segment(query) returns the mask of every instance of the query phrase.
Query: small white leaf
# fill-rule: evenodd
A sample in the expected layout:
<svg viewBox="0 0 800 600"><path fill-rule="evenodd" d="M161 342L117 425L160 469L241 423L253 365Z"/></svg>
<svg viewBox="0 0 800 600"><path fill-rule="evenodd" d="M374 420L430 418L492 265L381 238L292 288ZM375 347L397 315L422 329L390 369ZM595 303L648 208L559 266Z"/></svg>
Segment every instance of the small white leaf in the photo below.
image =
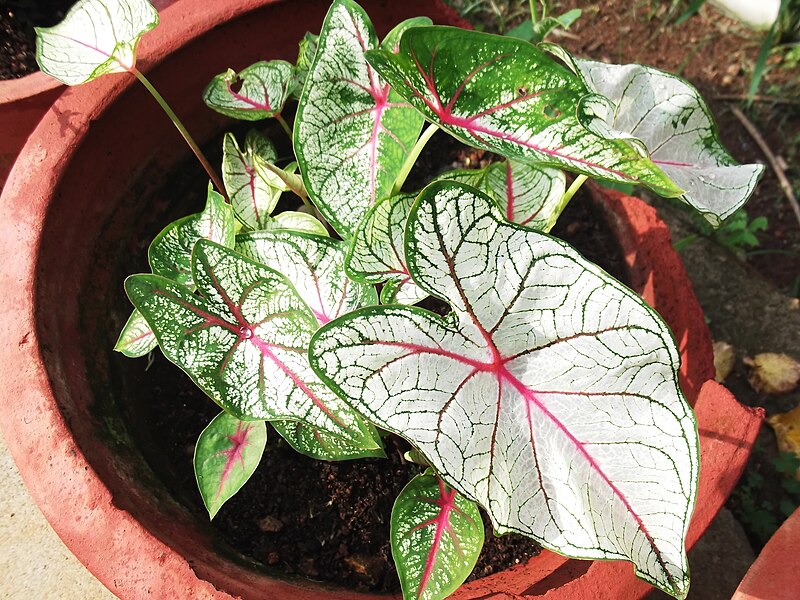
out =
<svg viewBox="0 0 800 600"><path fill-rule="evenodd" d="M136 47L141 36L159 23L157 12L147 0L82 0L72 7L61 23L49 28L36 28L37 38L37 61L42 71L68 85L76 85L87 82L106 73L125 72L133 69L136 59Z"/></svg>
<svg viewBox="0 0 800 600"><path fill-rule="evenodd" d="M155 336L149 325L143 316L138 310L134 309L131 315L125 325L114 348L117 351L130 358L136 358L147 355L151 351L157 347L157 341Z"/></svg>
<svg viewBox="0 0 800 600"><path fill-rule="evenodd" d="M238 73L230 69L214 78L203 92L203 99L209 107L220 113L233 118L250 121L263 119L279 115L283 109L285 103L297 85L293 66L286 61L274 60L257 62Z"/></svg>

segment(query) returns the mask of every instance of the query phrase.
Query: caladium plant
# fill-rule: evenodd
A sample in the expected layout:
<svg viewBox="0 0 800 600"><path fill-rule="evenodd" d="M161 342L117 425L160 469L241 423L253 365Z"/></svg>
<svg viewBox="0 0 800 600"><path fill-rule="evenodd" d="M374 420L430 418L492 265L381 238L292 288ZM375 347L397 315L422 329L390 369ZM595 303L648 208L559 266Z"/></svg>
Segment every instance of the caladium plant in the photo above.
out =
<svg viewBox="0 0 800 600"><path fill-rule="evenodd" d="M213 184L205 211L170 223L153 241L148 252L152 273L131 276L124 285L135 308L115 348L127 356L142 356L157 347L224 410L199 436L194 465L201 496L212 519L266 457L267 423L297 451L324 461L383 456L383 435L399 435L409 443L409 481L392 510L390 539L404 598L444 599L470 574L483 542L482 509L497 533L519 532L558 552L577 558L630 560L637 575L678 598L686 597L689 581L684 539L695 500L699 467L697 423L678 385L679 353L667 325L638 296L548 232L586 178L638 184L662 195L681 198L717 224L747 199L761 172L760 165L737 165L720 144L710 113L694 88L673 75L638 65L610 65L573 57L556 46L433 25L427 18L409 19L380 39L364 10L351 0L333 0L321 29L301 39L297 63L269 59L218 75L200 93L212 109L255 126L241 145L233 134L224 135L221 179L166 103L134 65L137 40L158 21L147 0L81 0L58 27L38 31L41 68L71 85L108 73L131 72L148 87L206 166ZM420 191L404 184L427 141L439 130L495 158L481 169L442 167ZM282 157L257 121L276 118L291 141L292 152ZM450 307L443 317L416 305L430 295Z"/></svg>

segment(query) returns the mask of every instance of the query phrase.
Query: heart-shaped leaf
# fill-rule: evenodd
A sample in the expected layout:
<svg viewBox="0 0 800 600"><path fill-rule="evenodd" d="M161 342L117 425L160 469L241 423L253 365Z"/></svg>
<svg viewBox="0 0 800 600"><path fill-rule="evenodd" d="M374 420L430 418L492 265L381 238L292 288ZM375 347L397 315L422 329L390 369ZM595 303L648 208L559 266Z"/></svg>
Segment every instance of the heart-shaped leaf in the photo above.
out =
<svg viewBox="0 0 800 600"><path fill-rule="evenodd" d="M458 181L475 187L485 193L497 203L508 221L520 224L547 233L553 227L562 208L560 201L566 190L566 178L562 171L544 166L530 165L516 161L507 160L502 162L491 164L482 169L450 171L438 176L435 180L447 180Z"/></svg>
<svg viewBox="0 0 800 600"><path fill-rule="evenodd" d="M67 85L78 85L92 80L104 74L130 71L135 67L136 49L140 36L156 27L159 21L157 12L147 0L81 0L72 7L60 23L50 28L36 28L36 59L42 71Z"/></svg>
<svg viewBox="0 0 800 600"><path fill-rule="evenodd" d="M287 280L278 273L213 242L201 240L196 244L192 257L192 276L202 296L170 280L156 275L135 275L128 278L125 285L129 297L151 325L165 356L186 372L201 389L230 414L244 420L301 420L321 430L347 439L353 444L368 448L377 447L369 427L317 378L309 366L306 349L318 323Z"/></svg>
<svg viewBox="0 0 800 600"><path fill-rule="evenodd" d="M243 255L275 270L287 277L321 325L339 316L362 306L376 304L377 298L374 287L352 281L345 275L344 268L345 248L342 242L329 238L297 232L282 231L262 231L237 235L236 250Z"/></svg>
<svg viewBox="0 0 800 600"><path fill-rule="evenodd" d="M433 122L465 143L525 162L548 164L607 180L640 183L665 196L678 196L682 191L657 167L634 147L622 140L606 140L586 130L577 118L581 100L590 93L578 77L532 45L516 39L447 27L433 26L414 28L404 32L397 55L384 49L367 52L368 61L394 89Z"/></svg>
<svg viewBox="0 0 800 600"><path fill-rule="evenodd" d="M203 431L197 441L194 457L194 468L200 494L212 520L223 504L240 490L256 469L262 457L267 438L266 426L263 421L242 421L222 411Z"/></svg>
<svg viewBox="0 0 800 600"><path fill-rule="evenodd" d="M336 435L327 433L305 423L297 421L273 421L272 424L275 429L287 442L297 452L318 460L338 461L372 457L385 457L385 452L381 447L367 448L356 446L346 439ZM374 433L374 440L379 441L378 433Z"/></svg>
<svg viewBox="0 0 800 600"><path fill-rule="evenodd" d="M298 211L284 211L271 218L265 224L263 229L267 231L272 231L285 230L308 233L320 236L329 236L328 231L324 225L316 218L310 214Z"/></svg>
<svg viewBox="0 0 800 600"><path fill-rule="evenodd" d="M206 207L202 212L176 220L159 233L148 248L148 260L153 274L165 277L185 286L193 287L191 263L192 252L196 242L201 239L210 240L232 248L235 242L235 219L230 205L226 204L224 198L209 186Z"/></svg>
<svg viewBox="0 0 800 600"><path fill-rule="evenodd" d="M650 153L650 158L685 192L682 199L707 217L712 224L717 225L743 205L752 192L765 166L757 164L739 165L723 147L709 109L695 88L681 78L654 68L640 65L615 65L574 58L559 48L557 54L574 67L589 89L607 98L611 103L603 110L600 104L594 110L614 135L633 137L641 141Z"/></svg>
<svg viewBox="0 0 800 600"><path fill-rule="evenodd" d="M415 194L401 193L381 201L367 213L354 234L345 262L345 267L349 276L355 280L373 284L386 281L381 292L381 304L415 304L429 295L413 282L405 264L404 245L405 225L411 207L415 200Z"/></svg>
<svg viewBox="0 0 800 600"><path fill-rule="evenodd" d="M404 600L441 600L452 594L469 575L474 567L484 542L484 529L478 507L429 471L413 478L404 488L396 499L391 516L391 537L392 553L401 583Z"/></svg>
<svg viewBox="0 0 800 600"><path fill-rule="evenodd" d="M474 189L452 182L437 182L423 190L408 219L406 239L408 270L421 288L450 302L453 311L446 319L415 307L367 307L344 316L321 328L310 345L311 364L324 381L375 425L408 438L444 480L485 508L498 532L516 531L535 538L548 548L579 558L620 558L632 561L639 576L680 598L688 589L688 571L683 542L697 489L698 438L693 414L678 387L679 354L667 326L639 297L558 239L506 222L493 201Z"/></svg>
<svg viewBox="0 0 800 600"><path fill-rule="evenodd" d="M255 230L263 229L286 186L274 175L269 182L257 172L255 162L257 158L264 161L273 162L278 158L271 140L252 129L246 136L244 150L240 150L235 137L232 133L226 133L223 144L223 160L222 175L224 184L230 198L233 209L240 222L249 228Z"/></svg>
<svg viewBox="0 0 800 600"><path fill-rule="evenodd" d="M334 0L322 27L316 52L298 108L295 124L295 150L308 194L324 216L342 237L350 237L368 209L389 193L408 153L418 137L423 121L418 112L401 100L366 62L365 51L379 47L371 22L362 8L350 0Z"/></svg>
<svg viewBox="0 0 800 600"><path fill-rule="evenodd" d="M157 347L157 340L146 320L139 311L134 309L124 327L113 349L130 358L137 358L146 355Z"/></svg>
<svg viewBox="0 0 800 600"><path fill-rule="evenodd" d="M210 108L224 115L241 120L255 121L280 115L288 98L290 97L297 85L294 68L289 62L279 60L257 62L238 73L231 69L214 77L203 92L203 99Z"/></svg>

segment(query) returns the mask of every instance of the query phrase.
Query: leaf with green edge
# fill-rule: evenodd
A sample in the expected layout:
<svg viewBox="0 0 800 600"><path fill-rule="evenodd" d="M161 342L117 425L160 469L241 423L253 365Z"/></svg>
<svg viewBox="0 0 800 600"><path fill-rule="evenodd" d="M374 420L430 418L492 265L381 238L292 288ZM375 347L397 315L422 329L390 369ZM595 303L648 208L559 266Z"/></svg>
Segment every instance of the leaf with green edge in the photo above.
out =
<svg viewBox="0 0 800 600"><path fill-rule="evenodd" d="M377 49L367 52L367 60L395 90L433 122L463 142L522 162L546 164L604 179L640 183L664 196L677 196L682 192L665 174L636 148L621 140L606 140L586 130L578 119L578 111L582 100L590 93L576 75L531 44L511 38L441 26L411 28L402 36L399 54Z"/></svg>
<svg viewBox="0 0 800 600"><path fill-rule="evenodd" d="M280 115L288 98L290 97L297 85L294 68L290 63L280 60L260 61L244 69L238 73L231 69L214 77L203 92L203 99L210 108L224 115L241 120L255 121Z"/></svg>
<svg viewBox="0 0 800 600"><path fill-rule="evenodd" d="M365 448L354 445L347 440L334 434L330 434L298 421L273 421L272 425L278 433L293 449L302 454L318 460L339 461L373 457L382 458L386 456L383 447ZM380 439L376 431L373 437L378 443Z"/></svg>
<svg viewBox="0 0 800 600"><path fill-rule="evenodd" d="M288 230L313 234L321 236L329 236L328 230L317 218L307 213L296 211L283 211L274 217L270 218L266 223L262 230L271 231Z"/></svg>
<svg viewBox="0 0 800 600"><path fill-rule="evenodd" d="M141 36L156 27L159 21L157 10L146 0L81 0L72 7L60 23L50 28L36 28L36 60L43 72L70 86L82 84L105 74L131 71L135 67L137 46Z"/></svg>
<svg viewBox="0 0 800 600"><path fill-rule="evenodd" d="M391 540L392 554L400 580L404 599L427 600L441 600L452 594L470 574L476 563L484 542L484 528L478 507L429 471L416 476L404 487L395 501L391 516Z"/></svg>
<svg viewBox="0 0 800 600"><path fill-rule="evenodd" d="M347 277L344 270L345 246L343 242L326 237L292 231L262 231L240 234L236 240L236 251L248 258L275 270L286 277L320 323L324 324L339 316L362 306L376 304L377 298L374 286L353 281Z"/></svg>
<svg viewBox="0 0 800 600"><path fill-rule="evenodd" d="M302 94L306 79L318 47L319 36L311 33L307 32L299 43L298 57L296 62L295 69L298 85L295 89L294 94L298 99Z"/></svg>
<svg viewBox="0 0 800 600"><path fill-rule="evenodd" d="M516 161L508 160L491 164L482 169L445 172L437 177L436 181L447 180L458 181L477 188L493 199L509 221L547 233L554 225L559 215L560 201L566 190L566 178L563 172L557 169L538 165L530 165Z"/></svg>
<svg viewBox="0 0 800 600"><path fill-rule="evenodd" d="M197 483L204 503L211 519L215 517L222 505L240 490L256 469L264 452L267 439L266 425L263 421L242 421L226 413L222 412L210 422L200 435L196 445L194 457L194 467Z"/></svg>
<svg viewBox="0 0 800 600"><path fill-rule="evenodd" d="M427 17L414 17L405 20L396 25L386 36L380 45L381 48L394 53L398 53L401 37L409 28L416 27L429 26L433 24L432 20Z"/></svg>
<svg viewBox="0 0 800 600"><path fill-rule="evenodd" d="M407 438L446 482L487 510L496 531L525 533L549 549L578 558L631 560L639 576L681 599L688 590L688 566L683 542L695 500L699 465L697 423L677 384L680 355L666 323L636 295L559 239L507 222L491 198L458 182L436 182L423 190L409 216L406 231L406 252L409 271L420 288L450 303L454 311L444 318L416 307L394 306L361 308L322 327L311 340L310 363L323 380L361 414L378 427Z"/></svg>
<svg viewBox="0 0 800 600"><path fill-rule="evenodd" d="M314 374L309 365L306 348L319 323L285 277L222 246L206 240L198 240L192 256L192 274L201 296L170 280L156 275L133 275L126 280L125 287L129 297L151 325L166 358L185 371L204 392L227 412L242 420L299 420L367 448L378 447L370 428Z"/></svg>
<svg viewBox="0 0 800 600"><path fill-rule="evenodd" d="M130 358L136 358L144 356L157 347L157 340L146 320L138 310L134 310L125 324L113 349Z"/></svg>
<svg viewBox="0 0 800 600"><path fill-rule="evenodd" d="M254 230L263 229L282 193L286 188L285 184L272 174L268 181L257 171L255 164L256 158L273 163L278 158L275 148L270 140L255 130L250 130L245 139L244 150L240 149L235 137L232 133L226 133L223 143L223 155L222 176L224 184L229 196L234 213L245 226Z"/></svg>
<svg viewBox="0 0 800 600"><path fill-rule="evenodd" d="M372 284L385 282L381 292L381 303L386 304L398 303L405 304L414 304L429 296L413 282L405 264L404 245L405 226L407 217L417 195L408 193L400 193L381 201L367 213L355 232L345 259L345 268L348 275L354 280Z"/></svg>
<svg viewBox="0 0 800 600"><path fill-rule="evenodd" d="M597 106L595 112L602 118L594 124L606 127L613 135L637 138L648 151L652 160L685 192L680 198L697 210L716 226L742 206L752 193L765 166L757 164L739 165L722 146L712 115L697 90L686 81L672 74L650 67L638 65L616 65L574 58L561 49L554 48L557 55L572 64L590 89L608 99L607 107Z"/></svg>
<svg viewBox="0 0 800 600"><path fill-rule="evenodd" d="M298 108L294 128L296 153L306 190L322 214L342 237L350 237L368 209L390 193L395 180L422 127L423 118L385 83L365 60L365 51L378 47L377 37L366 13L351 0L334 0L323 24L318 47Z"/></svg>
<svg viewBox="0 0 800 600"><path fill-rule="evenodd" d="M202 212L176 220L159 233L148 248L148 260L153 274L160 275L185 286L193 287L191 263L192 252L196 242L201 239L210 240L232 248L235 242L235 218L231 207L209 184L206 207Z"/></svg>

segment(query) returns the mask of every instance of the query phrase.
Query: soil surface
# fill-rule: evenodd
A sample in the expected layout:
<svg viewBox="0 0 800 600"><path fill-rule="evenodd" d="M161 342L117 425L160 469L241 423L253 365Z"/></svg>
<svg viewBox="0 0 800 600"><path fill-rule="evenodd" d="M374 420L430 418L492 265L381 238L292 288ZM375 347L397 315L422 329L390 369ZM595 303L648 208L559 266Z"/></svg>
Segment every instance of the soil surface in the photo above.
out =
<svg viewBox="0 0 800 600"><path fill-rule="evenodd" d="M35 37L34 26L49 27L59 22L76 0L0 0L0 80L19 78L37 71L38 67L35 58Z"/></svg>

